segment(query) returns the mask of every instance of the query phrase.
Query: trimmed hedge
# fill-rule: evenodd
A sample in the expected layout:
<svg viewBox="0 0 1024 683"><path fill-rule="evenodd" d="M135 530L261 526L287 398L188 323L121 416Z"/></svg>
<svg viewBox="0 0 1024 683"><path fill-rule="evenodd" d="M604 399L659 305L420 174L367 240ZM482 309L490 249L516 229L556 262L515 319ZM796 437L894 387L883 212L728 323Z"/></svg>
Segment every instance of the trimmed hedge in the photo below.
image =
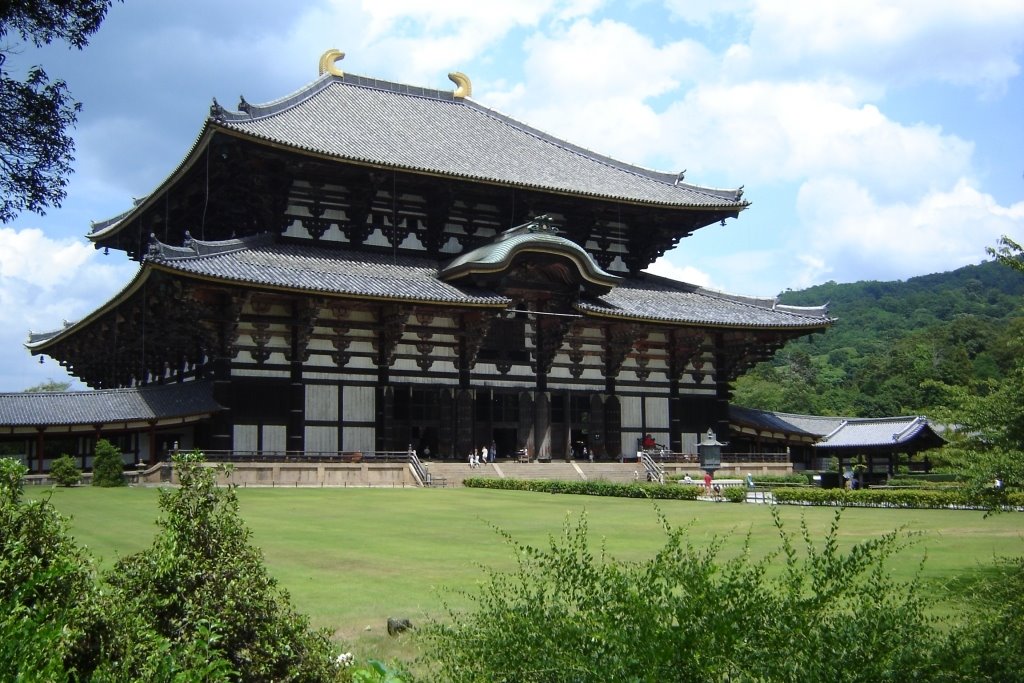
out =
<svg viewBox="0 0 1024 683"><path fill-rule="evenodd" d="M521 480L477 477L467 479L463 482L465 487L526 491L556 494L569 494L616 497L685 500L695 500L703 490L703 486L689 486L676 484L636 483L623 484L599 481Z"/></svg>
<svg viewBox="0 0 1024 683"><path fill-rule="evenodd" d="M777 489L773 492L776 503L854 507L859 506L913 508L970 508L989 507L992 501L983 501L962 490L888 489L862 489L856 490L807 488L809 489ZM1005 504L1011 507L1018 508L1024 505L1024 493L1011 492L1006 495Z"/></svg>

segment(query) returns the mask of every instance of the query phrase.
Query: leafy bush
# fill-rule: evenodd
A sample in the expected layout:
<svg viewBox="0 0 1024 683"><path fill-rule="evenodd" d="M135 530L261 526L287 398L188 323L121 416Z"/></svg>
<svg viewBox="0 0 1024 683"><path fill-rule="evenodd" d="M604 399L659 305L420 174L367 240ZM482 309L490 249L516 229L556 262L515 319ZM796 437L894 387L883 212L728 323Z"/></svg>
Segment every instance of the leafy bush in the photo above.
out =
<svg viewBox="0 0 1024 683"><path fill-rule="evenodd" d="M93 462L93 469L92 486L110 487L125 486L125 481L123 475L123 456L121 450L105 439L99 439L96 444Z"/></svg>
<svg viewBox="0 0 1024 683"><path fill-rule="evenodd" d="M746 487L730 486L728 487L724 487L722 491L722 495L727 501L735 503L746 502Z"/></svg>
<svg viewBox="0 0 1024 683"><path fill-rule="evenodd" d="M463 481L465 487L527 491L556 494L569 494L637 498L687 500L696 500L703 490L703 486L690 486L675 484L632 483L624 484L601 481L520 480L514 479L484 478L470 478Z"/></svg>
<svg viewBox="0 0 1024 683"><path fill-rule="evenodd" d="M446 620L430 622L418 632L429 655L422 664L430 673L426 680L465 681L533 681L582 683L612 681L872 681L937 680L932 662L938 642L917 582L901 583L892 580L886 561L905 544L895 533L853 545L847 553L839 553L839 514L822 543L816 543L806 525L801 525L802 552L775 515L781 543L774 554L755 561L748 550L735 559L718 561L719 543L693 545L685 528L673 528L662 518L667 537L663 548L647 561L626 564L592 550L584 516L543 548L526 545L502 533L518 561L518 569L509 575L490 571L471 612L450 611ZM767 571L782 558L783 571Z"/></svg>
<svg viewBox="0 0 1024 683"><path fill-rule="evenodd" d="M180 484L177 489L161 490L159 505L164 517L157 521L161 529L151 548L120 560L107 578L127 614L132 614L143 629L166 639L170 652L189 648L192 643L204 643L207 650L220 655L232 673L231 679L249 682L274 681L328 681L338 675L333 648L325 632L311 630L305 617L293 611L287 594L266 571L260 551L250 544L250 532L238 515L238 502L234 489L216 486L217 468L205 466L200 452L177 456L174 461ZM141 677L137 667L147 663L133 660L130 640L123 654L127 663L118 674L133 678Z"/></svg>
<svg viewBox="0 0 1024 683"><path fill-rule="evenodd" d="M0 681L56 681L66 679L65 670L81 669L88 658L83 655L90 626L95 594L92 562L69 536L66 522L47 500L22 502L22 478L27 470L19 461L0 457Z"/></svg>
<svg viewBox="0 0 1024 683"><path fill-rule="evenodd" d="M752 475L754 482L759 485L777 486L778 485L807 485L811 481L808 474L796 472L794 473L781 475L759 474Z"/></svg>
<svg viewBox="0 0 1024 683"><path fill-rule="evenodd" d="M967 490L955 489L934 490L930 489L863 489L855 490L835 489L804 488L800 489L777 489L772 492L777 503L837 506L860 506L914 508L992 508L991 501ZM1024 506L1024 492L1010 492L1000 496L999 504L1014 507Z"/></svg>
<svg viewBox="0 0 1024 683"><path fill-rule="evenodd" d="M81 478L82 473L76 465L74 460L68 455L64 454L52 463L50 473L50 477L53 481L62 486L69 487L78 484Z"/></svg>

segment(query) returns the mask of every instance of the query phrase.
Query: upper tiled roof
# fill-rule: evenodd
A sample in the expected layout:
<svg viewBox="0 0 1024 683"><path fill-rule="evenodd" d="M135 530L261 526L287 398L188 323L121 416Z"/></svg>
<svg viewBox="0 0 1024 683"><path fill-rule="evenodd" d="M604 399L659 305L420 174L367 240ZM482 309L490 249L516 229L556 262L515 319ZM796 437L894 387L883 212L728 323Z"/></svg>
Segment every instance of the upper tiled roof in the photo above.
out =
<svg viewBox="0 0 1024 683"><path fill-rule="evenodd" d="M656 172L606 157L556 138L467 99L454 98L452 93L415 87L346 74L340 77L327 74L297 93L263 106L245 105L246 112L216 111L213 119L224 128L278 144L326 156L379 166L579 195L657 205L740 210L748 204L741 200L742 190L718 190L680 182L678 174Z"/></svg>
<svg viewBox="0 0 1024 683"><path fill-rule="evenodd" d="M0 424L7 426L104 425L114 423L144 421L205 415L223 410L212 398L212 384L208 382L187 382L164 385L124 389L72 392L0 393Z"/></svg>
<svg viewBox="0 0 1024 683"><path fill-rule="evenodd" d="M644 273L639 279L625 281L609 293L596 299L577 304L579 310L604 316L731 327L794 328L823 328L832 322L824 307L795 312L789 308L777 306L775 300L731 295Z"/></svg>
<svg viewBox="0 0 1024 683"><path fill-rule="evenodd" d="M502 306L510 302L507 298L489 292L448 284L437 279L437 261L400 254L396 256L328 249L302 245L275 244L270 235L219 242L191 241L188 247L171 247L156 242L145 260L164 269L207 278L252 285L330 294L448 304Z"/></svg>

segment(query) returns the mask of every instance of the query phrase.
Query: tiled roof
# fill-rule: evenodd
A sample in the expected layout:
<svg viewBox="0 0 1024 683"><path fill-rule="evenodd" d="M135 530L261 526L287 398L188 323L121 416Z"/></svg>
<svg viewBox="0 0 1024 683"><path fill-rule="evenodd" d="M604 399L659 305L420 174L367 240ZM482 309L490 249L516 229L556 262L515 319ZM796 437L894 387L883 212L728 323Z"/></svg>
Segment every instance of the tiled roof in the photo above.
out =
<svg viewBox="0 0 1024 683"><path fill-rule="evenodd" d="M844 422L848 418L802 415L783 413L753 409L734 405L729 405L729 416L732 421L759 429L788 434L821 437L831 432Z"/></svg>
<svg viewBox="0 0 1024 683"><path fill-rule="evenodd" d="M537 231L528 229L532 224L527 224L505 232L492 242L459 255L440 270L439 276L446 281L454 280L467 272L494 272L504 269L516 254L525 251L537 251L562 254L574 260L582 270L582 274L589 280L602 285L602 291L607 291L621 280L620 276L613 275L603 270L583 247L552 232Z"/></svg>
<svg viewBox="0 0 1024 683"><path fill-rule="evenodd" d="M503 306L510 300L490 292L450 285L437 279L437 262L431 259L400 255L396 256L320 248L302 245L276 244L264 236L213 243L193 240L190 248L170 247L157 243L147 256L146 261L166 269L197 276L231 282L319 293L448 304Z"/></svg>
<svg viewBox="0 0 1024 683"><path fill-rule="evenodd" d="M815 448L830 449L883 448L906 445L916 441L918 446L930 447L941 445L944 441L925 418L920 416L909 416L878 418L854 418L801 415L759 410L732 405L728 407L730 420L739 424L791 435L808 435L818 437Z"/></svg>
<svg viewBox="0 0 1024 683"><path fill-rule="evenodd" d="M832 322L823 307L799 312L776 305L775 300L731 295L644 273L639 279L624 281L607 295L576 305L580 311L606 316L680 323L688 323L732 327L789 328L823 328Z"/></svg>
<svg viewBox="0 0 1024 683"><path fill-rule="evenodd" d="M938 445L944 441L931 427L926 418L917 416L874 419L853 419L845 421L832 432L826 435L815 447L821 449L888 447L908 444L915 441L922 441L927 444Z"/></svg>
<svg viewBox="0 0 1024 683"><path fill-rule="evenodd" d="M223 410L212 398L212 384L208 382L187 382L164 385L124 389L72 392L0 393L0 425L11 426L91 425L154 420L204 415Z"/></svg>
<svg viewBox="0 0 1024 683"><path fill-rule="evenodd" d="M742 190L721 190L682 183L678 174L657 172L602 156L537 130L468 99L455 99L450 92L431 90L346 74L342 77L326 75L292 95L264 106L245 105L246 112L217 111L214 119L219 126L260 139L325 156L378 166L537 189L656 205L741 210L748 204L741 199Z"/></svg>

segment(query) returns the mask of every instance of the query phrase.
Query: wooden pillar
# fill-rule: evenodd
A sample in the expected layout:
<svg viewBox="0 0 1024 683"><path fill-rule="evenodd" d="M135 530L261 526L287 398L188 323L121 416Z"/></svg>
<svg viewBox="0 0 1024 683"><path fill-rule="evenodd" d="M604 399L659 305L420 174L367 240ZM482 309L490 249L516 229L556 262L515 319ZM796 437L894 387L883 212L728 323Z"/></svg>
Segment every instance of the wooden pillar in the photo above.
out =
<svg viewBox="0 0 1024 683"><path fill-rule="evenodd" d="M533 417L534 415L533 428L536 458L542 460L550 460L552 456L551 449L551 418L550 397L548 393L538 391L535 395Z"/></svg>
<svg viewBox="0 0 1024 683"><path fill-rule="evenodd" d="M45 449L44 427L37 427L36 448L36 455L38 459L36 465L36 471L39 475L44 473L44 461Z"/></svg>
<svg viewBox="0 0 1024 683"><path fill-rule="evenodd" d="M474 404L475 400L473 391L466 389L459 389L456 394L455 405L456 424L455 433L455 460L466 460L471 449L475 448L474 437Z"/></svg>
<svg viewBox="0 0 1024 683"><path fill-rule="evenodd" d="M231 358L221 356L213 360L213 400L225 409L214 414L211 419L211 446L213 450L228 451L233 450L233 420L231 408L232 401L231 382Z"/></svg>
<svg viewBox="0 0 1024 683"><path fill-rule="evenodd" d="M155 462L157 447L156 421L149 421L148 438L148 444L149 456L148 460L151 464Z"/></svg>

